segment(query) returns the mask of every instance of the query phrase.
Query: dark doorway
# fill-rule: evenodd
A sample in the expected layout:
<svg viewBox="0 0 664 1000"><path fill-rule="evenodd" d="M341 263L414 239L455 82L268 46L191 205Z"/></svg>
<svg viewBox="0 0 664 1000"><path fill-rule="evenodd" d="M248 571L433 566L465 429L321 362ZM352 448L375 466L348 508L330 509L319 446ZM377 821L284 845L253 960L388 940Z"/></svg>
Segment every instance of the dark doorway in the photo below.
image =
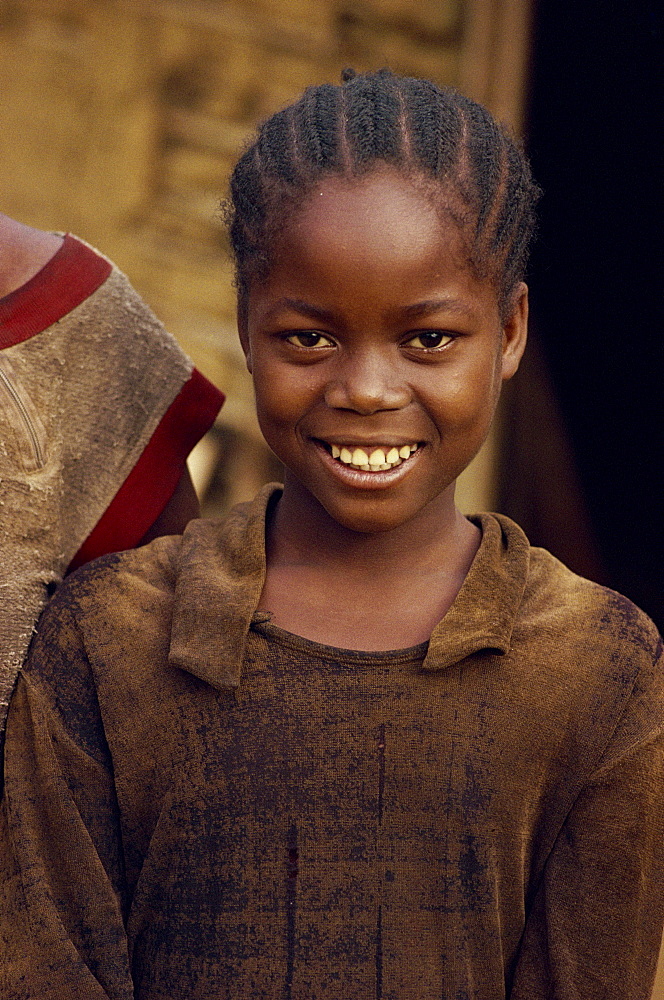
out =
<svg viewBox="0 0 664 1000"><path fill-rule="evenodd" d="M662 15L659 4L649 2L556 0L540 0L536 7L527 143L535 174L545 193L541 203L541 230L530 273L534 327L563 419L604 581L627 595L663 626L664 509L661 472L664 431L661 402L664 392L662 289L664 285L661 259L663 166L661 152ZM530 538L556 551L556 537Z"/></svg>

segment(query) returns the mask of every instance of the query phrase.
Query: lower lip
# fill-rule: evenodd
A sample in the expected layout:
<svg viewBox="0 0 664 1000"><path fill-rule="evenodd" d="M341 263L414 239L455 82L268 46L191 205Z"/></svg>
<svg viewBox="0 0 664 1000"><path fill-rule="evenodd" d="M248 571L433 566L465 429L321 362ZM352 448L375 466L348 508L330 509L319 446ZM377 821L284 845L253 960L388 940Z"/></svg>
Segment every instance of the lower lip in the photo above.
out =
<svg viewBox="0 0 664 1000"><path fill-rule="evenodd" d="M417 463L423 449L422 445L407 459L403 460L401 464L389 470L378 472L366 472L334 459L323 445L315 441L316 447L324 462L341 481L358 489L366 490L387 488L404 478Z"/></svg>

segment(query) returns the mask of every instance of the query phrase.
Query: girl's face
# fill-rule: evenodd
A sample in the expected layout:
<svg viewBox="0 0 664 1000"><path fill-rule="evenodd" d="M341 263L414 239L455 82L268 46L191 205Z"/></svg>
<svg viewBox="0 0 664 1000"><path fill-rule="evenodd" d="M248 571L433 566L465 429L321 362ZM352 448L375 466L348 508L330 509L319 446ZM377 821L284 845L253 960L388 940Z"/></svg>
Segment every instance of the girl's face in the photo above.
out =
<svg viewBox="0 0 664 1000"><path fill-rule="evenodd" d="M286 467L286 491L294 478L341 526L363 532L387 531L427 512L436 517L453 509L454 481L479 449L490 427L502 381L515 373L526 341L527 288L520 286L508 321L501 321L496 292L491 282L477 278L465 261L463 240L455 222L446 223L424 194L393 169L383 168L351 181L335 176L325 179L281 232L269 278L250 287L241 340L254 381L259 422L268 444Z"/></svg>

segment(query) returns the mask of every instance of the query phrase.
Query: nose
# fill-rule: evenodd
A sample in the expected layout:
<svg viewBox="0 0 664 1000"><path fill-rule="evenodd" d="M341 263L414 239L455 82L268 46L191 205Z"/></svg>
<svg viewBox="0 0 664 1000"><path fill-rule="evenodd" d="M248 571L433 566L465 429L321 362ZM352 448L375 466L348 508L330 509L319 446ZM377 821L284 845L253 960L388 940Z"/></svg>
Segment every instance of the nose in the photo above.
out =
<svg viewBox="0 0 664 1000"><path fill-rule="evenodd" d="M364 415L370 415L379 411L401 409L411 401L411 391L395 364L381 352L377 351L351 353L341 361L335 374L326 388L325 401L330 408L349 410Z"/></svg>

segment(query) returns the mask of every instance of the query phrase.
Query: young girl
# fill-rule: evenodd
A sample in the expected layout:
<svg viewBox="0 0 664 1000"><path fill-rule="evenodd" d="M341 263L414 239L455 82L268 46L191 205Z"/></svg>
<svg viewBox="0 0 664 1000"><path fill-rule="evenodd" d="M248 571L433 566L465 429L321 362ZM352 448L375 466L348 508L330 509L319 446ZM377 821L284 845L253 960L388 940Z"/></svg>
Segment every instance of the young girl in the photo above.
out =
<svg viewBox="0 0 664 1000"><path fill-rule="evenodd" d="M454 483L487 434L502 382L516 371L526 338L527 290L522 280L536 191L521 153L482 108L453 92L384 72L314 89L265 123L233 174L229 215L239 294L239 325L265 437L286 468L283 488L271 486L220 523L193 521L183 536L100 560L62 587L42 622L10 709L2 825L1 995L8 1000L273 998L375 1000L646 1000L652 979L663 916L663 704L660 641L651 623L626 600L574 575L499 514L464 518L454 506Z"/></svg>

